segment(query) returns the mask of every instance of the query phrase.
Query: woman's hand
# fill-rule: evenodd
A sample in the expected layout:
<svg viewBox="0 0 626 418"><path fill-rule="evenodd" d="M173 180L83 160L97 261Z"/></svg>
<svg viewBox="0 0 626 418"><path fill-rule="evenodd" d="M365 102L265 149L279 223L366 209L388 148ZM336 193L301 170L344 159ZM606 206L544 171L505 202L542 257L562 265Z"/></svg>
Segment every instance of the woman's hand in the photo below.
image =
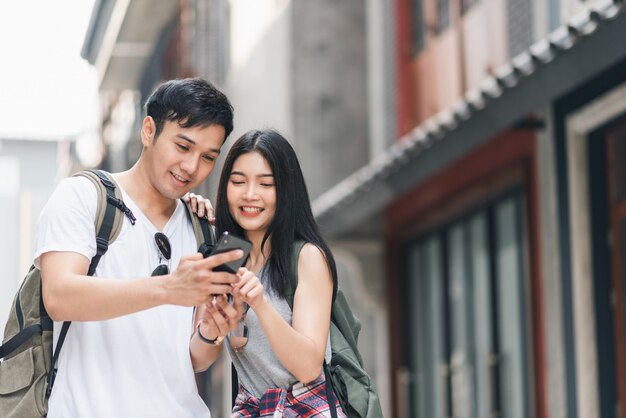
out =
<svg viewBox="0 0 626 418"><path fill-rule="evenodd" d="M192 211L198 215L201 218L206 215L208 219L209 223L214 224L215 222L214 209L209 199L204 198L200 195L189 192L182 197L183 201L191 204Z"/></svg>
<svg viewBox="0 0 626 418"><path fill-rule="evenodd" d="M233 294L240 298L256 311L265 301L264 294L264 288L258 277L251 271L244 267L243 267L238 270L237 275L240 279L239 282L233 285Z"/></svg>
<svg viewBox="0 0 626 418"><path fill-rule="evenodd" d="M198 317L201 334L206 338L211 340L226 336L231 330L235 329L242 315L241 307L238 309L229 303L226 295L218 295L213 298L212 302L207 303L199 307Z"/></svg>

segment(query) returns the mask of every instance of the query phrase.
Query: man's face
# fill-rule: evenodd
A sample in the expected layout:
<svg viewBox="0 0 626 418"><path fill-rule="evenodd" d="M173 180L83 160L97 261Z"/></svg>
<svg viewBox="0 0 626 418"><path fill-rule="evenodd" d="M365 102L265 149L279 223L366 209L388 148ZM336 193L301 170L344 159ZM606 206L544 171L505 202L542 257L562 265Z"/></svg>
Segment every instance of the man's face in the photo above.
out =
<svg viewBox="0 0 626 418"><path fill-rule="evenodd" d="M150 181L155 189L163 196L170 199L177 199L204 181L212 171L225 138L225 128L220 125L199 126L188 128L183 128L176 122L165 121L163 129L155 141L155 135L156 125L151 117L145 117L142 128L142 141L144 148L142 156L145 160Z"/></svg>

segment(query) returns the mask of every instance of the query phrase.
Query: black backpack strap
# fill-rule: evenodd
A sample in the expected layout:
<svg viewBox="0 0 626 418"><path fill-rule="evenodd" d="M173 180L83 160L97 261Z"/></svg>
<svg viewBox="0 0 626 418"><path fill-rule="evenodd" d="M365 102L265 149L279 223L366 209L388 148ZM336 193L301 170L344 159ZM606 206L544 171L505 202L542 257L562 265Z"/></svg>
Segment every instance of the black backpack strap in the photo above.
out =
<svg viewBox="0 0 626 418"><path fill-rule="evenodd" d="M46 381L47 385L45 394L46 398L49 398L53 387L57 372L57 368L56 366L60 352L72 321L64 321L62 327L54 352L52 359L50 372L48 374Z"/></svg>
<svg viewBox="0 0 626 418"><path fill-rule="evenodd" d="M112 176L103 170L87 169L73 175L89 178L96 187L98 196L95 224L96 232L96 254L91 260L87 275L93 276L101 258L106 252L109 246L118 236L122 226L123 215L127 216L132 225L137 221L131 210L124 204L120 190ZM51 370L47 377L46 397L50 396L57 372L56 365L65 339L72 321L64 321L53 355L51 365Z"/></svg>
<svg viewBox="0 0 626 418"><path fill-rule="evenodd" d="M231 392L232 404L230 404L234 407L237 395L238 396L239 391L238 376L235 366L231 362Z"/></svg>
<svg viewBox="0 0 626 418"><path fill-rule="evenodd" d="M93 275L102 255L108 250L108 246L116 239L121 229L121 221L123 214L128 217L132 225L137 221L132 213L123 202L121 193L112 176L108 173L101 170L85 170L76 174L89 178L95 184L98 191L98 207L96 215L96 242L97 246L96 255L92 258L87 275Z"/></svg>
<svg viewBox="0 0 626 418"><path fill-rule="evenodd" d="M332 418L337 418L337 413L336 406L337 400L334 391L331 375L328 364L324 360L323 367L326 383L326 394Z"/></svg>
<svg viewBox="0 0 626 418"><path fill-rule="evenodd" d="M18 322L18 327L19 331L10 339L0 346L0 360L9 355L33 336L38 334L41 335L45 331L52 331L52 321L46 311L43 302L41 286L41 280L40 283L39 294L40 322L24 328L25 320L21 305L19 296L27 282L28 278L25 277L17 292L14 303L15 315ZM37 268L32 264L27 275Z"/></svg>
<svg viewBox="0 0 626 418"><path fill-rule="evenodd" d="M33 336L37 334L41 334L43 330L42 324L34 324L25 328L19 332L14 336L3 344L0 348L0 358L3 358L8 355L16 349Z"/></svg>

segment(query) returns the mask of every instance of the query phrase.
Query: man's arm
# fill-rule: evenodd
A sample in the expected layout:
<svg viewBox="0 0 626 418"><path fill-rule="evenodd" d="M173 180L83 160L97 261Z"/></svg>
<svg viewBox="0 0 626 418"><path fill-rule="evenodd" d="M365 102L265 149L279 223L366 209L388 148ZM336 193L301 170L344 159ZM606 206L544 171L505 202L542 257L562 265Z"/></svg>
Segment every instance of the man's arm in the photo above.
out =
<svg viewBox="0 0 626 418"><path fill-rule="evenodd" d="M204 338L210 341L225 337L231 330L235 329L241 317L242 313L241 304L235 307L235 303L230 304L225 296L219 296L211 302L197 307L194 322L194 332L192 335L190 343L190 354L194 371L197 373L206 370L220 355L222 348L222 344L216 345L202 340ZM198 334L198 329L202 335L202 338Z"/></svg>
<svg viewBox="0 0 626 418"><path fill-rule="evenodd" d="M99 277L95 279L86 275L89 265L89 260L81 254L70 252L46 252L39 257L42 277L42 293L47 312L54 321L80 321L105 320L133 313L165 304L192 306L210 302L212 293L227 293L231 291L231 283L235 283L238 279L235 275L223 272L212 272L214 267L242 257L241 249L204 258L200 253L182 257L177 269L168 275L126 280Z"/></svg>

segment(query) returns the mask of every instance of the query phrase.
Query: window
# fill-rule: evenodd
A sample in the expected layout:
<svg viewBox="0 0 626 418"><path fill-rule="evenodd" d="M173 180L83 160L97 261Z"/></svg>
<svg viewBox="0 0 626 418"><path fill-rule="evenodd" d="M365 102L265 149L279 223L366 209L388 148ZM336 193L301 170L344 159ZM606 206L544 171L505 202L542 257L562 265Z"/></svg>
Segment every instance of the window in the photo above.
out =
<svg viewBox="0 0 626 418"><path fill-rule="evenodd" d="M514 57L528 48L532 42L532 5L531 0L507 0L506 5L508 36L508 42L509 56Z"/></svg>
<svg viewBox="0 0 626 418"><path fill-rule="evenodd" d="M411 0L411 13L412 19L410 23L411 27L412 51L415 54L419 52L423 49L425 41L425 25L423 7L423 0Z"/></svg>
<svg viewBox="0 0 626 418"><path fill-rule="evenodd" d="M409 350L409 366L414 377L411 386L411 416L422 418L455 416L476 418L490 416L525 417L530 415L527 336L526 328L527 300L524 283L522 222L521 217L521 192L517 191L495 200L459 219L450 222L418 239L407 247L407 273L406 277Z"/></svg>
<svg viewBox="0 0 626 418"><path fill-rule="evenodd" d="M437 0L437 25L436 29L437 33L442 32L450 26L450 18L451 20L450 11L450 0Z"/></svg>
<svg viewBox="0 0 626 418"><path fill-rule="evenodd" d="M461 13L463 14L467 12L472 6L478 3L478 0L460 0L461 2Z"/></svg>

